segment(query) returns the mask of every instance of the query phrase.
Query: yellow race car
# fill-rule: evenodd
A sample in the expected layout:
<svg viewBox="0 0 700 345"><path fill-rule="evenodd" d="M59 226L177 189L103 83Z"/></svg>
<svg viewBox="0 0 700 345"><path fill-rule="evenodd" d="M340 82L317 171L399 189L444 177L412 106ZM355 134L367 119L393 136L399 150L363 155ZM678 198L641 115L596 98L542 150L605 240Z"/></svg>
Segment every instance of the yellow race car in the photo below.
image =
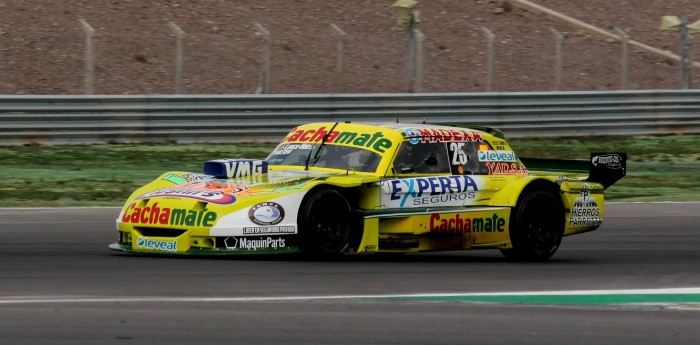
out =
<svg viewBox="0 0 700 345"><path fill-rule="evenodd" d="M515 154L500 131L485 127L463 128L422 124L376 123L330 123L307 124L293 129L265 160L221 159L204 162L204 173L170 171L135 191L127 200L116 222L119 242L109 245L114 250L139 253L188 254L236 254L301 252L312 255L333 255L343 253L402 253L474 249L499 249L506 257L519 260L546 260L556 252L563 237L597 229L604 218L604 190L626 174L626 154L617 152L592 153L589 161L520 158Z"/></svg>

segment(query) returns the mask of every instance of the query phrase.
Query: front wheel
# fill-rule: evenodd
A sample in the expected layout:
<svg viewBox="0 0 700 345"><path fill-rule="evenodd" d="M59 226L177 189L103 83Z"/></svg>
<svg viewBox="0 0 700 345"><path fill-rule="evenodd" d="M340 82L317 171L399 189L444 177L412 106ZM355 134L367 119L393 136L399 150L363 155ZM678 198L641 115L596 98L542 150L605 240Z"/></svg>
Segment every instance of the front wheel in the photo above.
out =
<svg viewBox="0 0 700 345"><path fill-rule="evenodd" d="M511 217L510 237L513 248L500 250L505 257L512 259L526 261L544 261L551 257L557 250L562 240L564 229L564 210L560 199L551 192L543 190L532 190L526 192L520 197Z"/></svg>
<svg viewBox="0 0 700 345"><path fill-rule="evenodd" d="M351 231L352 211L349 203L338 191L331 189L322 189L311 192L305 201L300 212L300 247L303 253L314 255L334 255L344 252L349 247Z"/></svg>

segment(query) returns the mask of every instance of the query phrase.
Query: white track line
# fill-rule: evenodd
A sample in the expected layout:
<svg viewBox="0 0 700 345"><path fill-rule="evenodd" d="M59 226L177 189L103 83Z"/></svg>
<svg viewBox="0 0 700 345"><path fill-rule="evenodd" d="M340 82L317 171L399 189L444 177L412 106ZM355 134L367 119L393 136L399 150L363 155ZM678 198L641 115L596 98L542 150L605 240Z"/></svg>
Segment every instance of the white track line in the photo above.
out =
<svg viewBox="0 0 700 345"><path fill-rule="evenodd" d="M17 304L78 303L115 303L120 302L124 303L143 302L170 302L179 303L198 302L202 303L221 302L257 302L280 301L326 300L361 299L397 298L443 297L454 296L565 296L588 295L639 295L700 294L700 288L666 288L664 289L638 289L616 290L583 290L561 291L538 291L483 293L458 293L404 294L356 295L301 296L243 297L167 297L161 296L145 297L99 297L77 296L12 296L0 297L0 305Z"/></svg>

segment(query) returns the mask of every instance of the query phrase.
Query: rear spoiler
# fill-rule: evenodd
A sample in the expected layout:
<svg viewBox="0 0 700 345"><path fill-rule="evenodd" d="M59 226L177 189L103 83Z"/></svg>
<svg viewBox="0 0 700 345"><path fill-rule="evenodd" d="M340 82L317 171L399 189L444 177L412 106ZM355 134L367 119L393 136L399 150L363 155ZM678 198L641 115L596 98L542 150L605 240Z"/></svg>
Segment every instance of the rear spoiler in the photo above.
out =
<svg viewBox="0 0 700 345"><path fill-rule="evenodd" d="M606 189L613 184L626 175L626 153L616 152L592 152L589 161L581 160L549 159L543 158L531 158L521 157L520 159L527 169L533 171L546 171L576 173L588 173L588 177L586 181L601 183Z"/></svg>

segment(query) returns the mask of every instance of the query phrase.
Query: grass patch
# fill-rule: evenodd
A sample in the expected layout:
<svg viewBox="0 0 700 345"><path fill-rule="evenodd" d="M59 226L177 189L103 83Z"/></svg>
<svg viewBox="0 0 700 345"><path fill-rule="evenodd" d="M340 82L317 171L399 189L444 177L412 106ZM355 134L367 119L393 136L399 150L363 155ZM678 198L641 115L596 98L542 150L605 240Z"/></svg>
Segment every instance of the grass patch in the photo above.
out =
<svg viewBox="0 0 700 345"><path fill-rule="evenodd" d="M145 184L166 171L174 170L202 172L203 161L220 158L264 158L274 148L273 144L206 145L202 144L177 145L173 144L117 144L111 145L28 146L24 147L0 147L0 172L5 178L0 183L0 198L5 206L22 206L37 205L52 206L67 205L71 206L84 205L120 205L133 190Z"/></svg>
<svg viewBox="0 0 700 345"><path fill-rule="evenodd" d="M112 144L108 145L83 145L0 147L0 172L4 178L0 182L0 198L5 206L120 205L132 191L166 171L173 170L201 172L203 161L220 158L265 158L276 144ZM574 138L514 139L508 141L519 156L551 158L588 159L590 151L623 151L628 153L628 175L607 191L608 200L621 201L700 201L700 135L682 135L678 136L653 136Z"/></svg>

